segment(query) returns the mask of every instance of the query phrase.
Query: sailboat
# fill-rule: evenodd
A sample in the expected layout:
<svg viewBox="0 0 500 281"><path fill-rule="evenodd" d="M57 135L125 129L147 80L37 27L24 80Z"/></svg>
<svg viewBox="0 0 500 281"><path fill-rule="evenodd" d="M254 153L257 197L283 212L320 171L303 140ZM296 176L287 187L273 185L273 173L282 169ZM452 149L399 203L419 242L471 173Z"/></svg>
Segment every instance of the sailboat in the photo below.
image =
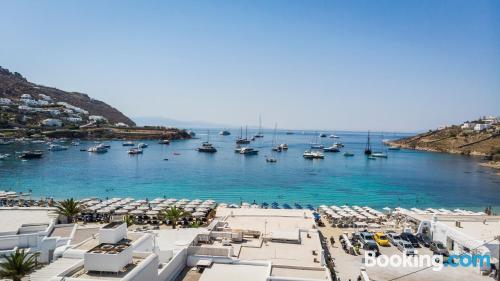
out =
<svg viewBox="0 0 500 281"><path fill-rule="evenodd" d="M274 163L278 161L277 160L274 156L274 152L280 152L282 151L280 146L275 146L276 140L276 136L277 124L275 124L273 140L272 141L272 153L270 157L267 157L266 155L266 162L270 163Z"/></svg>
<svg viewBox="0 0 500 281"><path fill-rule="evenodd" d="M253 138L263 138L264 136L262 131L261 116L260 114L259 117L259 129L257 134L253 136L255 137Z"/></svg>
<svg viewBox="0 0 500 281"><path fill-rule="evenodd" d="M368 131L368 134L366 146L364 152L365 155L371 155L372 153L372 151L370 141L370 131Z"/></svg>
<svg viewBox="0 0 500 281"><path fill-rule="evenodd" d="M312 145L309 147L312 149L323 149L324 147L323 145L318 142L318 135L316 131L315 133L315 142L310 144Z"/></svg>
<svg viewBox="0 0 500 281"><path fill-rule="evenodd" d="M249 141L247 137L248 131L247 125L246 127L245 134L245 138L243 138L242 133L242 126L240 129L240 135L236 140L236 144L248 144L250 143L250 139Z"/></svg>
<svg viewBox="0 0 500 281"><path fill-rule="evenodd" d="M218 151L217 150L211 143L210 145L209 138L209 131L207 131L207 141L202 143L203 144L199 147L197 149L198 152L210 153L214 153Z"/></svg>
<svg viewBox="0 0 500 281"><path fill-rule="evenodd" d="M277 141L276 140L277 124L275 124L274 133L272 143L272 151L279 152L281 152L283 149L284 148L280 145L276 145Z"/></svg>

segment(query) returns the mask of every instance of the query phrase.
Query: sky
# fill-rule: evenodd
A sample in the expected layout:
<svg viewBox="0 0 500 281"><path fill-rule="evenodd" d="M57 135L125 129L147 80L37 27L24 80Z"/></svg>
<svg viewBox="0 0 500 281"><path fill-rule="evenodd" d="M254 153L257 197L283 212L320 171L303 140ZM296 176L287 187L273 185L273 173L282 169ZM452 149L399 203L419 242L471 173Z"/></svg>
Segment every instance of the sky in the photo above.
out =
<svg viewBox="0 0 500 281"><path fill-rule="evenodd" d="M425 130L448 124L454 124L488 114L500 115L500 1L477 0L335 1L259 0L195 1L112 1L90 0L83 1L18 0L1 2L0 31L0 66L19 72L33 82L66 90L82 92L108 103L130 117L158 117L232 125L257 125L260 114L265 127L308 129L408 131Z"/></svg>

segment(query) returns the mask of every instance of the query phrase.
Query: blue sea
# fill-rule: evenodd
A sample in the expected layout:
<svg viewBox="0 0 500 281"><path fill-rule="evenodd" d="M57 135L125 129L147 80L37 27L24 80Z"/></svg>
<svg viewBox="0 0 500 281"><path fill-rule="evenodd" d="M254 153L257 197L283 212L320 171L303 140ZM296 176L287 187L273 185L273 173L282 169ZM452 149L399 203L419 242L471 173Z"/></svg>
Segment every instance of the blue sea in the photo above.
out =
<svg viewBox="0 0 500 281"><path fill-rule="evenodd" d="M341 139L317 138L326 146L330 146L335 140L345 144L341 153L325 153L326 157L322 160L305 160L301 154L315 141L317 133L297 131L292 136L278 131L276 138L278 143L288 143L289 151L276 153L277 163L267 163L264 156L271 155L273 131L265 131L265 137L252 142L251 146L261 151L257 156L243 156L234 152L235 138L240 134L239 129L231 131L231 136L220 136L215 128L210 133L210 141L219 151L213 155L196 152L195 148L207 139L207 130L196 130L197 139L175 141L168 145L161 145L154 141L146 141L149 145L142 155L132 156L127 154L128 147L123 147L121 141L109 141L111 148L107 154L94 154L79 150L95 144L91 141L82 141L79 147L69 145L68 151L46 151L42 159L25 161L18 160L15 152L30 149L47 149L47 145L39 144L0 146L0 153L11 153L11 158L0 162L0 190L11 190L21 192L32 190L34 197L76 198L93 197L119 197L150 198L161 197L214 199L219 202L233 203L248 202L270 202L307 204L368 205L376 208L401 206L408 207L459 207L482 210L487 206L500 207L500 177L490 169L478 166L479 158L441 153L422 152L409 150L388 151L388 159L368 160L363 154L367 133L353 132L335 132ZM373 150L383 150L382 135L372 134ZM395 139L407 135L394 133L383 138ZM345 151L355 153L354 157L343 157Z"/></svg>

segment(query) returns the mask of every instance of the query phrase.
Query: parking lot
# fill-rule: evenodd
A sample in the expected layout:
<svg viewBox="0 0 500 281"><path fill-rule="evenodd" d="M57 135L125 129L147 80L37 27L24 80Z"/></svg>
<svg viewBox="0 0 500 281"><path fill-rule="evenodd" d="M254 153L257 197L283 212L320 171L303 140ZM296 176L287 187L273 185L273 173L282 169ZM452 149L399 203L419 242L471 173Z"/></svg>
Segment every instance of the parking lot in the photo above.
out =
<svg viewBox="0 0 500 281"><path fill-rule="evenodd" d="M352 255L345 252L342 248L338 240L339 235L345 232L352 233L356 231L355 229L346 229L334 228L328 225L319 229L328 240L333 236L335 240L334 247L329 242L329 247L335 266L335 270L337 277L342 281L353 280L357 280L362 268L366 268L370 280L376 280L380 281L384 280L421 281L419 280L440 281L444 280L483 281L495 281L490 277L480 275L477 268L450 267L446 266L442 267L440 271L436 271L431 268L426 269L426 266L389 266L384 267L378 266L368 267L363 263L364 253L362 249L360 255ZM403 256L401 251L392 245L388 247L379 247L381 254L389 257L396 255ZM426 247L417 248L418 252L418 256L432 256L432 252Z"/></svg>

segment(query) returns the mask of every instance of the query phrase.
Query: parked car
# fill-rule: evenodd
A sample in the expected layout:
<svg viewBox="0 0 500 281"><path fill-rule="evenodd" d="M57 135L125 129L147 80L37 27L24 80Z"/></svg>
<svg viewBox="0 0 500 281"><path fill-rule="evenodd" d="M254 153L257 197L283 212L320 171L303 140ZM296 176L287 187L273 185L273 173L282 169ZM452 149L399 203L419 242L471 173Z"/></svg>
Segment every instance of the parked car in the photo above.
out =
<svg viewBox="0 0 500 281"><path fill-rule="evenodd" d="M361 243L364 244L371 242L376 244L376 242L372 233L370 232L364 231L359 233L359 238Z"/></svg>
<svg viewBox="0 0 500 281"><path fill-rule="evenodd" d="M446 257L450 256L449 255L449 253L443 243L436 241L432 241L430 244L429 249L436 255L442 255Z"/></svg>
<svg viewBox="0 0 500 281"><path fill-rule="evenodd" d="M397 247L399 241L403 240L402 239L399 235L393 232L391 233L387 233L388 240L389 240L391 244Z"/></svg>
<svg viewBox="0 0 500 281"><path fill-rule="evenodd" d="M422 233L418 233L416 236L417 240L425 247L429 247L432 240L426 235Z"/></svg>
<svg viewBox="0 0 500 281"><path fill-rule="evenodd" d="M405 232L404 232L400 234L401 239L408 242L414 247L419 249L420 245L417 239L413 234Z"/></svg>
<svg viewBox="0 0 500 281"><path fill-rule="evenodd" d="M403 240L399 240L397 246L397 247L400 251L406 255L417 255L417 251L412 245L410 242Z"/></svg>
<svg viewBox="0 0 500 281"><path fill-rule="evenodd" d="M376 232L374 235L374 239L377 243L378 245L388 247L386 246L390 246L389 240L385 234L385 233L380 232Z"/></svg>
<svg viewBox="0 0 500 281"><path fill-rule="evenodd" d="M363 244L363 249L366 251L371 251L375 252L375 257L378 257L380 255L380 251L377 244L373 241L369 241Z"/></svg>

